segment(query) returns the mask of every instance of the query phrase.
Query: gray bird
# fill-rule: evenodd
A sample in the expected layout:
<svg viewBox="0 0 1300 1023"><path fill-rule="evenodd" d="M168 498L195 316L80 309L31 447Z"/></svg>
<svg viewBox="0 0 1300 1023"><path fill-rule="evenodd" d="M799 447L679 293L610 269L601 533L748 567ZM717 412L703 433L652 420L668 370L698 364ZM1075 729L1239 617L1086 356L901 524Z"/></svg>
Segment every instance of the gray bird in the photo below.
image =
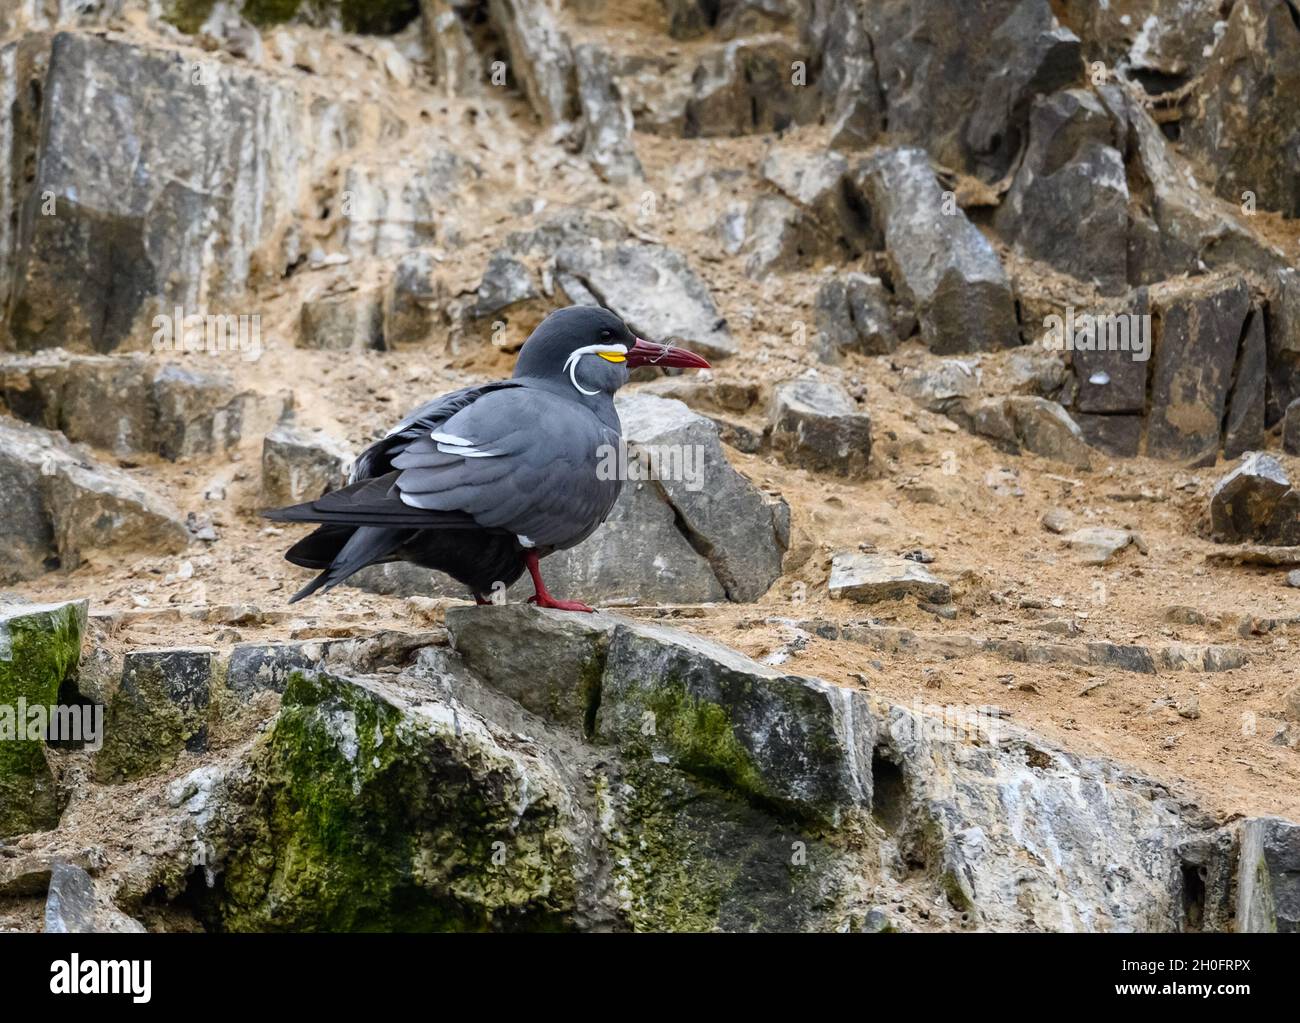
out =
<svg viewBox="0 0 1300 1023"><path fill-rule="evenodd" d="M285 559L298 566L324 570L290 601L332 588L362 568L379 562L407 561L448 574L465 585L480 604L529 570L536 592L530 600L540 606L590 612L586 604L555 599L545 588L538 565L542 556L580 544L607 518L619 495L622 480L598 471L601 459L621 445L621 426L612 397L638 365L708 369L706 360L686 350L638 339L616 315L599 307L571 307L551 313L523 344L512 379L458 390L419 407L357 459L348 485L310 502L265 513L272 520L322 524L288 551Z"/></svg>

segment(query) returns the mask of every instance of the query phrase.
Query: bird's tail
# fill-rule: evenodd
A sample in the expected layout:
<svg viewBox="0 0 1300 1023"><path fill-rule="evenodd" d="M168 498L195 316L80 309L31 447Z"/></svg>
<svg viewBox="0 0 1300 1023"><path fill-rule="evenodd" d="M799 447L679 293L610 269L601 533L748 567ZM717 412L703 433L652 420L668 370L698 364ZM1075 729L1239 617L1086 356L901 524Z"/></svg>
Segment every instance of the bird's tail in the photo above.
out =
<svg viewBox="0 0 1300 1023"><path fill-rule="evenodd" d="M386 559L404 543L409 535L409 530L364 526L354 530L349 527L325 526L291 549L290 555L319 536L314 546L308 548L307 554L316 557L329 549L328 545L337 543L345 533L350 533L324 571L290 599L292 604L319 591L328 591L364 567Z"/></svg>
<svg viewBox="0 0 1300 1023"><path fill-rule="evenodd" d="M323 525L296 543L286 552L285 559L291 563L301 567L322 570L328 568L355 532L357 527L342 525Z"/></svg>

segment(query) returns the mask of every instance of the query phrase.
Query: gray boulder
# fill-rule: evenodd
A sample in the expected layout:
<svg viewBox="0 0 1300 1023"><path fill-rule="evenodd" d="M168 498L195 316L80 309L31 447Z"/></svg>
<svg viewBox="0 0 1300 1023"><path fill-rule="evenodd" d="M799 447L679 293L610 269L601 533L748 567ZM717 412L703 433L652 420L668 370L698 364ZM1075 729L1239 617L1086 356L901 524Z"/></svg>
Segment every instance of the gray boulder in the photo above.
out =
<svg viewBox="0 0 1300 1023"><path fill-rule="evenodd" d="M343 293L312 299L304 303L301 308L296 343L299 347L330 351L346 351L358 349L381 349L385 347L384 329L384 306L382 296L377 290L351 290Z"/></svg>
<svg viewBox="0 0 1300 1023"><path fill-rule="evenodd" d="M623 184L644 177L632 139L632 116L613 76L610 57L599 45L583 44L574 49L578 95L584 126L583 151L603 179L615 184Z"/></svg>
<svg viewBox="0 0 1300 1023"><path fill-rule="evenodd" d="M229 371L205 368L211 360L196 355L187 365L171 361L159 367L143 354L104 356L71 355L56 349L29 356L0 359L0 397L14 415L48 429L60 431L72 441L85 443L123 458L150 452L175 462L227 452L239 446L248 434L266 431L284 411L286 398L239 389Z"/></svg>
<svg viewBox="0 0 1300 1023"><path fill-rule="evenodd" d="M1215 484L1210 496L1210 525L1212 537L1219 542L1246 542L1285 546L1300 544L1300 490L1295 489L1281 463L1270 455L1255 452L1245 455L1240 464Z"/></svg>
<svg viewBox="0 0 1300 1023"><path fill-rule="evenodd" d="M275 508L314 499L345 484L354 456L348 448L337 440L319 432L309 433L289 424L282 424L265 436L262 452L261 502L264 507Z"/></svg>
<svg viewBox="0 0 1300 1023"><path fill-rule="evenodd" d="M657 340L679 338L682 344L709 358L726 358L736 352L736 344L706 285L677 251L660 245L637 242L600 246L589 243L564 246L555 255L559 283L571 300L582 305L597 301L617 314L641 337Z"/></svg>
<svg viewBox="0 0 1300 1023"><path fill-rule="evenodd" d="M490 258L475 293L475 300L470 309L470 315L477 319L483 319L507 313L512 307L539 297L532 273L526 264L505 252L497 252Z"/></svg>
<svg viewBox="0 0 1300 1023"><path fill-rule="evenodd" d="M919 4L906 0L883 0L865 7L867 37L886 106L885 119L890 135L905 144L924 147L943 165L975 173L986 180L1002 179L1018 155L1033 98L1078 83L1082 72L1082 47L1077 36L1057 22L1049 0L998 0L974 5L961 0L940 0Z"/></svg>
<svg viewBox="0 0 1300 1023"><path fill-rule="evenodd" d="M428 341L437 321L439 294L433 278L434 257L429 251L416 251L405 255L399 260L384 294L382 334L385 346L393 348Z"/></svg>
<svg viewBox="0 0 1300 1023"><path fill-rule="evenodd" d="M869 604L915 597L923 602L938 605L951 603L950 587L917 561L895 556L849 552L841 552L833 557L829 586L830 597Z"/></svg>
<svg viewBox="0 0 1300 1023"><path fill-rule="evenodd" d="M889 295L879 278L862 273L852 272L831 277L818 290L815 302L817 333L816 351L820 362L836 363L845 352L858 352L869 355L887 354L896 348L900 339Z"/></svg>
<svg viewBox="0 0 1300 1023"><path fill-rule="evenodd" d="M121 471L102 465L59 435L0 418L0 491L10 496L6 513L0 520L0 537L9 555L0 571L0 582L34 577L53 567L75 568L93 552L141 550L154 555L179 552L187 546L191 536L176 512Z"/></svg>
<svg viewBox="0 0 1300 1023"><path fill-rule="evenodd" d="M1181 137L1192 152L1215 162L1215 190L1235 204L1243 203L1243 194L1250 191L1260 208L1276 211L1287 217L1300 216L1300 185L1294 168L1300 151L1300 113L1292 99L1300 89L1300 28L1294 6L1286 0L1245 0L1234 5L1197 91L1198 103Z"/></svg>
<svg viewBox="0 0 1300 1023"><path fill-rule="evenodd" d="M43 56L28 63L41 104L38 132L24 119L14 137L14 166L32 166L32 180L22 182L14 208L23 210L12 245L15 288L9 303L8 329L22 349L69 345L100 352L147 346L155 313L216 311L246 288L255 259L280 271L296 258L297 233L279 228L301 211L306 171L339 156L362 125L358 109L302 95L292 81L224 63L219 74L194 82L194 66L170 51L132 43L117 35L61 32L48 41L48 71ZM123 162L103 158L129 139L134 158ZM84 111L102 105L114 115L86 122ZM54 196L56 216L43 216L41 196Z"/></svg>
<svg viewBox="0 0 1300 1023"><path fill-rule="evenodd" d="M1221 431L1231 382L1250 307L1250 296L1244 281L1239 276L1171 284L1152 290L1152 299L1160 324L1151 367L1150 404L1146 437L1146 453L1152 457L1184 460L1190 462L1212 462L1221 445Z"/></svg>
<svg viewBox="0 0 1300 1023"><path fill-rule="evenodd" d="M1248 819L1241 824L1236 929L1240 933L1300 933L1300 826L1277 817Z"/></svg>
<svg viewBox="0 0 1300 1023"><path fill-rule="evenodd" d="M1113 143L1115 133L1110 115L1093 93L1077 88L1037 99L1030 117L1028 148L1006 199L998 209L994 222L1000 234L1031 259L1040 260L1111 295L1123 291L1127 284L1127 239L1129 195L1123 156Z"/></svg>
<svg viewBox="0 0 1300 1023"><path fill-rule="evenodd" d="M131 651L125 657L119 686L111 698L105 716L104 746L95 756L94 771L97 780L104 782L127 781L146 775L171 762L181 751L202 752L208 748L209 708L212 702L214 650L197 647Z"/></svg>
<svg viewBox="0 0 1300 1023"><path fill-rule="evenodd" d="M90 875L80 867L66 862L58 861L53 864L44 913L44 932L56 934L125 933L145 933L146 929L141 923L122 913L106 900L102 902L97 896L94 882Z"/></svg>
<svg viewBox="0 0 1300 1023"><path fill-rule="evenodd" d="M1020 343L1012 290L999 258L987 240L956 205L951 196L946 198L924 152L918 149L891 149L874 156L863 168L873 208L881 220L895 281L912 303L920 321L922 338L935 353L947 354L1012 347Z"/></svg>
<svg viewBox="0 0 1300 1023"><path fill-rule="evenodd" d="M1300 398L1296 398L1287 408L1283 422L1283 450L1293 455L1300 455Z"/></svg>
<svg viewBox="0 0 1300 1023"><path fill-rule="evenodd" d="M691 96L686 105L683 133L687 138L743 135L783 131L794 125L811 123L819 117L821 101L817 90L810 84L796 84L792 67L798 61L806 62L808 56L781 35L761 35L734 41L706 55L694 71Z"/></svg>
<svg viewBox="0 0 1300 1023"><path fill-rule="evenodd" d="M1027 452L1066 463L1079 468L1089 468L1091 460L1088 443L1080 427L1059 403L1035 396L1016 395L1011 397L986 399L976 403L968 409L972 431L992 440L1000 448L1011 453Z"/></svg>
<svg viewBox="0 0 1300 1023"><path fill-rule="evenodd" d="M574 119L576 101L574 90L575 62L569 38L560 25L553 7L545 0L488 0L487 12L493 26L503 39L508 53L509 74L522 90L533 109L545 125L556 125Z"/></svg>
<svg viewBox="0 0 1300 1023"><path fill-rule="evenodd" d="M695 548L703 551L730 600L746 602L760 598L780 575L782 556L789 543L789 512L783 500L771 500L729 465L719 441L717 426L706 418L692 412L682 403L649 395L622 395L617 403L627 441L641 452L657 452L661 466L690 452L698 472L694 478L665 478L656 481L677 515L682 530Z"/></svg>
<svg viewBox="0 0 1300 1023"><path fill-rule="evenodd" d="M860 410L846 390L836 384L813 377L803 377L777 385L774 393L770 412L771 446L794 463L813 470L845 475L861 475L867 470L870 460L872 441L870 416Z"/></svg>

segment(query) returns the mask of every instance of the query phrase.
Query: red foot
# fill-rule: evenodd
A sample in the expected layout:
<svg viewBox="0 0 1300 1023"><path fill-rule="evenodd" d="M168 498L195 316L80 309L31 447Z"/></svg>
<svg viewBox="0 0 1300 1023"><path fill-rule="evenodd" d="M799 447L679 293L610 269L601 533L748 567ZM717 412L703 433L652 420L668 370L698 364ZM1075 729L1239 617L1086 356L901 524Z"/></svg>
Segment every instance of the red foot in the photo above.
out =
<svg viewBox="0 0 1300 1023"><path fill-rule="evenodd" d="M538 594L528 598L528 602L540 607L550 608L568 611L594 613L594 609L580 602L560 600L553 597L548 594Z"/></svg>
<svg viewBox="0 0 1300 1023"><path fill-rule="evenodd" d="M473 595L477 606L485 606L493 603L490 599L486 599L477 593Z"/></svg>
<svg viewBox="0 0 1300 1023"><path fill-rule="evenodd" d="M525 551L525 560L537 593L533 597L528 598L529 602L541 607L577 612L594 613L594 609L580 602L559 600L550 595L541 577L539 565L539 557L535 551Z"/></svg>

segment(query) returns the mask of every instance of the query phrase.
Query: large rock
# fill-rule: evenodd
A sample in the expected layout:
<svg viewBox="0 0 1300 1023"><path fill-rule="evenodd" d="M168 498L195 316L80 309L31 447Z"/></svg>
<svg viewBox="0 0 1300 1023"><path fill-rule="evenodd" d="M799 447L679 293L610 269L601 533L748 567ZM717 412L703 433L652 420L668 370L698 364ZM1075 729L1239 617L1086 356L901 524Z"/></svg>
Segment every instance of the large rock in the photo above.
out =
<svg viewBox="0 0 1300 1023"><path fill-rule="evenodd" d="M853 257L870 248L879 248L881 239L865 197L849 174L849 164L844 156L833 151L820 152L779 144L770 150L760 167L764 179L807 213L836 246L842 255Z"/></svg>
<svg viewBox="0 0 1300 1023"><path fill-rule="evenodd" d="M583 867L577 829L590 830L590 819L576 801L577 780L544 750L534 750L427 681L381 676L351 679L336 675L299 673L291 677L258 769L257 825L232 852L222 880L222 926L230 931L551 929L573 924Z"/></svg>
<svg viewBox="0 0 1300 1023"><path fill-rule="evenodd" d="M208 712L213 698L214 651L198 647L131 651L125 657L119 685L110 700L106 715L104 743L94 762L95 778L105 782L127 781L146 775L171 762L181 751L202 752L208 748Z"/></svg>
<svg viewBox="0 0 1300 1023"><path fill-rule="evenodd" d="M720 780L753 801L774 805L792 814L833 826L871 805L869 758L874 742L874 722L850 693L817 679L788 676L756 664L715 643L651 625L618 628L610 639L600 687L600 705L596 717L597 738L616 744L630 755L669 764L689 773Z"/></svg>
<svg viewBox="0 0 1300 1023"><path fill-rule="evenodd" d="M623 184L643 177L632 139L632 116L614 78L608 54L599 46L584 44L574 50L578 94L584 125L584 139L583 150L603 179L615 184Z"/></svg>
<svg viewBox="0 0 1300 1023"><path fill-rule="evenodd" d="M1181 136L1189 148L1214 164L1216 191L1237 205L1249 191L1261 208L1275 210L1289 217L1300 216L1300 184L1294 171L1300 155L1300 112L1293 99L1300 91L1300 19L1289 0L1241 0L1232 7L1223 36L1216 47L1195 96L1195 109Z"/></svg>
<svg viewBox="0 0 1300 1023"><path fill-rule="evenodd" d="M1015 395L1010 397L983 400L970 407L969 414L973 431L992 440L997 446L1011 453L1027 452L1066 463L1079 468L1088 468L1092 462L1087 441L1080 427L1059 403L1035 396Z"/></svg>
<svg viewBox="0 0 1300 1023"><path fill-rule="evenodd" d="M820 361L833 363L839 360L842 354L854 351L870 355L888 354L898 345L899 335L895 314L890 305L890 296L879 279L863 273L852 272L831 277L819 289L815 301L817 333L816 352Z"/></svg>
<svg viewBox="0 0 1300 1023"><path fill-rule="evenodd" d="M176 512L121 471L98 463L59 435L0 418L0 492L6 495L6 514L0 518L0 538L9 554L0 568L0 582L32 578L53 567L75 568L95 550L144 550L153 555L179 552L187 546L191 536Z"/></svg>
<svg viewBox="0 0 1300 1023"><path fill-rule="evenodd" d="M1236 361L1224 424L1224 456L1229 459L1234 459L1251 450L1258 450L1264 446L1267 379L1267 346L1264 312L1256 307L1249 315ZM1299 449L1290 453L1300 453Z"/></svg>
<svg viewBox="0 0 1300 1023"><path fill-rule="evenodd" d="M1220 542L1251 542L1285 546L1300 544L1300 490L1295 489L1281 463L1271 455L1255 452L1246 455L1238 466L1216 484L1210 495L1210 525L1213 538Z"/></svg>
<svg viewBox="0 0 1300 1023"><path fill-rule="evenodd" d="M581 546L549 555L543 563L544 577L552 591L565 597L608 606L703 603L727 600L727 593L706 556L692 544L692 537L679 525L677 512L659 483L649 477L651 466L634 448L628 452L628 464L647 477L625 481L622 495L608 518ZM511 598L523 601L532 594L532 584L525 575L508 593Z"/></svg>
<svg viewBox="0 0 1300 1023"><path fill-rule="evenodd" d="M1089 59L1101 60L1111 66L1124 66L1133 77L1143 81L1149 73L1152 80L1176 84L1204 67L1222 29L1222 5L1215 0L1119 0L1102 4L1092 0L1061 0L1054 7L1062 21L1086 42Z"/></svg>
<svg viewBox="0 0 1300 1023"><path fill-rule="evenodd" d="M52 866L44 913L44 932L60 934L121 933L143 933L147 930L141 923L122 913L109 903L103 903L97 895L94 881L85 870L74 864L57 861Z"/></svg>
<svg viewBox="0 0 1300 1023"><path fill-rule="evenodd" d="M349 351L359 349L380 349L385 348L383 302L381 294L374 290L350 290L339 294L310 299L303 303L300 311L298 333L295 342L299 347L329 351Z"/></svg>
<svg viewBox="0 0 1300 1023"><path fill-rule="evenodd" d="M1151 371L1150 400L1145 452L1152 457L1212 462L1221 445L1221 432L1229 390L1250 307L1250 296L1244 281L1239 278L1194 281L1152 289L1152 299L1159 323Z"/></svg>
<svg viewBox="0 0 1300 1023"><path fill-rule="evenodd" d="M348 167L343 179L339 213L343 219L343 248L348 256L396 258L421 247L458 242L456 219L451 209L457 195L475 184L483 175L478 165L431 139L422 149L419 158L401 157L378 164L360 163Z"/></svg>
<svg viewBox="0 0 1300 1023"><path fill-rule="evenodd" d="M220 74L195 75L194 66L170 51L152 49L105 35L59 33L50 44L48 71L28 96L38 97L41 130L16 134L13 166L32 166L31 180L18 184L21 206L7 328L23 349L70 345L105 353L120 347L145 348L152 333L151 318L179 307L193 315L245 291L258 253L263 267L277 276L297 257L297 234L280 230L284 221L313 205L310 180L356 138L362 124L355 110L303 97L292 84L233 65L221 65ZM123 161L102 158L126 146L132 155ZM42 215L46 195L53 197L56 216ZM101 110L102 116L86 119L86 109Z"/></svg>
<svg viewBox="0 0 1300 1023"><path fill-rule="evenodd" d="M82 638L86 626L88 603L83 600L58 604L0 605L0 838L56 828L67 794L59 791L46 757L44 731L30 735L32 709L41 708L42 720L49 722L49 715L59 704L60 687L75 675L80 661Z"/></svg>
<svg viewBox="0 0 1300 1023"><path fill-rule="evenodd" d="M439 293L433 278L434 258L430 251L416 251L405 255L399 261L384 293L382 327L382 335L385 346L391 348L428 341L434 327L438 310Z"/></svg>
<svg viewBox="0 0 1300 1023"><path fill-rule="evenodd" d="M1032 99L1079 82L1082 72L1080 40L1056 21L1049 0L997 0L976 4L955 0L915 3L910 0L883 0L865 7L870 48L886 103L886 122L890 135L905 144L924 147L943 165L973 172L989 181L1002 178L1018 156Z"/></svg>
<svg viewBox="0 0 1300 1023"><path fill-rule="evenodd" d="M1030 119L1028 148L1010 190L994 221L1000 233L1028 257L1047 263L1110 294L1122 292L1127 284L1127 236L1129 195L1123 156L1113 143L1115 133L1111 117L1094 94L1078 88L1041 98L1034 105Z"/></svg>
<svg viewBox="0 0 1300 1023"><path fill-rule="evenodd" d="M1238 933L1300 933L1300 826L1279 818L1250 818L1241 825L1236 926Z"/></svg>
<svg viewBox="0 0 1300 1023"><path fill-rule="evenodd" d="M832 1L801 6L801 36L812 52L820 55L821 63L816 85L823 98L824 120L831 128L831 145L842 148L862 148L871 144L884 128L885 94L881 87L871 41L867 33L863 10L858 3Z"/></svg>
<svg viewBox="0 0 1300 1023"><path fill-rule="evenodd" d="M640 336L658 341L671 337L680 338L683 345L711 358L724 358L736 353L736 344L707 287L679 252L656 244L629 242L607 247L587 243L562 247L555 256L559 282L571 300L578 304L602 304L616 313Z"/></svg>
<svg viewBox="0 0 1300 1023"><path fill-rule="evenodd" d="M283 412L286 398L239 389L228 371L203 367L209 361L198 355L191 365L169 362L158 368L146 355L108 356L69 355L56 349L29 356L0 359L0 397L13 415L123 458L150 452L174 461L228 452L242 443L246 435L266 431Z"/></svg>
<svg viewBox="0 0 1300 1023"><path fill-rule="evenodd" d="M842 551L833 558L828 590L833 598L846 599L868 604L914 597L931 604L944 605L951 601L950 587L918 562L895 556Z"/></svg>
<svg viewBox="0 0 1300 1023"><path fill-rule="evenodd" d="M275 508L314 499L345 484L353 459L353 453L337 440L322 433L308 433L289 424L282 424L265 437L262 452L261 500L264 507Z"/></svg>
<svg viewBox="0 0 1300 1023"><path fill-rule="evenodd" d="M1300 455L1300 398L1296 398L1287 408L1283 422L1283 450L1293 455Z"/></svg>
<svg viewBox="0 0 1300 1023"><path fill-rule="evenodd" d="M765 35L734 41L706 55L694 71L692 96L686 106L683 134L687 137L733 136L783 131L794 125L810 123L818 117L821 99L813 86L796 82L793 67L798 61L806 61L807 55L781 36Z"/></svg>
<svg viewBox="0 0 1300 1023"><path fill-rule="evenodd" d="M656 452L661 466L690 453L699 473L692 478L661 478L656 482L675 511L683 533L706 556L729 599L744 602L758 599L780 575L782 556L789 543L789 511L784 501L769 499L729 464L720 444L717 425L678 402L649 395L628 394L617 401L625 439L640 452Z"/></svg>
<svg viewBox="0 0 1300 1023"><path fill-rule="evenodd" d="M1272 283L1273 291L1268 303L1266 315L1266 388L1265 421L1267 426L1272 427L1280 420L1291 403L1300 397L1300 275L1294 268L1286 267L1275 272Z"/></svg>
<svg viewBox="0 0 1300 1023"><path fill-rule="evenodd" d="M940 187L924 151L917 149L890 149L871 159L864 167L874 210L881 219L896 282L915 307L924 341L937 353L946 354L1012 347L1020 343L1013 296L1008 278L993 247Z"/></svg>
<svg viewBox="0 0 1300 1023"><path fill-rule="evenodd" d="M505 42L509 58L509 73L522 90L543 124L554 125L570 120L575 115L574 72L574 57L568 36L561 28L550 0L488 0L487 9L491 22Z"/></svg>
<svg viewBox="0 0 1300 1023"><path fill-rule="evenodd" d="M1286 262L1284 254L1248 229L1231 206L1214 198L1201 186L1187 160L1172 147L1139 97L1123 86L1110 84L1097 87L1096 92L1113 116L1126 154L1129 180L1145 182L1147 186L1129 193L1128 274L1131 285L1151 284L1184 274L1199 274L1208 269L1252 270L1264 276Z"/></svg>
<svg viewBox="0 0 1300 1023"><path fill-rule="evenodd" d="M862 475L869 465L872 443L870 416L860 410L846 390L836 384L815 378L802 377L782 384L775 389L770 414L772 446L796 464L815 470L844 475Z"/></svg>

